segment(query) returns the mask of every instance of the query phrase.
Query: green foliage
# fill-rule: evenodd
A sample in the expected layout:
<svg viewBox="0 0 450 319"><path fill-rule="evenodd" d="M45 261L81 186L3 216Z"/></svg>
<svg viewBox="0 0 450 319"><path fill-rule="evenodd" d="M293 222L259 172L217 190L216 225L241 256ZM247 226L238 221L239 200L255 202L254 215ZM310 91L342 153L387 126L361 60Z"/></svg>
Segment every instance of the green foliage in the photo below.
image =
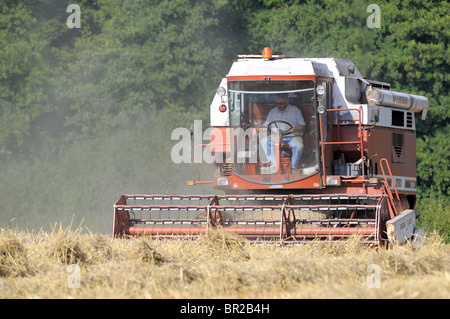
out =
<svg viewBox="0 0 450 319"><path fill-rule="evenodd" d="M82 29L69 29L66 25L68 0L42 0L38 1L2 1L0 5L0 179L0 193L9 201L2 209L0 227L12 220L22 227L40 227L56 221L69 222L74 215L76 224L85 216L88 225L105 232L111 229L111 205L122 192L186 192L183 181L194 178L195 166L175 165L169 158L172 145L170 134L175 127L187 127L195 118L208 122L209 104L218 84L237 54L260 53L263 47L270 46L275 54L311 57L338 57L353 60L361 72L369 78L392 83L395 89L428 96L430 106L427 121L418 121L417 163L421 219L427 229L438 228L448 235L448 200L450 179L448 153L450 102L449 92L449 5L447 1L385 0L377 2L381 9L381 28L367 28L366 20L370 14L366 10L371 1L305 0L164 0L160 1L128 0L80 0Z"/></svg>
<svg viewBox="0 0 450 319"><path fill-rule="evenodd" d="M196 119L207 119L210 100L220 79L227 70L229 62L223 55L237 54L226 50L228 44L222 31L231 29L225 23L241 18L229 9L226 1L109 1L81 1L82 30L68 29L65 24L68 15L65 11L68 4L47 0L35 6L8 4L0 16L6 27L0 36L6 47L0 51L2 81L0 122L0 156L6 164L1 169L0 191L15 205L7 204L2 212L2 225L11 220L24 227L46 226L55 221L69 221L74 215L76 223L83 216L93 228L106 232L111 229L110 206L122 192L171 192L180 187L185 187L185 181L194 177L195 168L176 165L170 160L170 151L174 142L170 140L170 132L177 127L186 127ZM20 23L8 22L19 18Z"/></svg>
<svg viewBox="0 0 450 319"><path fill-rule="evenodd" d="M419 203L416 209L416 211L419 217L419 226L424 228L426 233L438 232L443 238L446 243L450 243L450 200L448 196L441 195L439 192L435 192L431 191L429 197L427 196L419 199Z"/></svg>
<svg viewBox="0 0 450 319"><path fill-rule="evenodd" d="M367 15L366 10L367 5L360 1L308 1L308 3L295 3L275 8L261 10L257 12L252 20L252 37L254 41L254 47L258 49L262 46L270 45L273 52L293 56L316 57L340 57L353 60L360 70L365 73L368 67L368 63L372 57L371 49L376 37L376 32L369 28L365 27Z"/></svg>
<svg viewBox="0 0 450 319"><path fill-rule="evenodd" d="M450 159L448 155L450 151L449 136L450 138L450 128L448 125L440 130L436 131L435 135L427 136L417 140L417 158L418 182L422 185L422 191L426 194L429 194L435 192L449 196L450 194L450 172L448 168L450 167Z"/></svg>

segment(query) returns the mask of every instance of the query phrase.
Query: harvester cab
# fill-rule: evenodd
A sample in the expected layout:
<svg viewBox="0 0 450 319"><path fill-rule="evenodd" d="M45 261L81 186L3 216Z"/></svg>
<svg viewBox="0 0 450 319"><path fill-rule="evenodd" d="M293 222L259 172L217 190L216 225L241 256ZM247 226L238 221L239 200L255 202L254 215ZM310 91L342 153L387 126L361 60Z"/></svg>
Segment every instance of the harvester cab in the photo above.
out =
<svg viewBox="0 0 450 319"><path fill-rule="evenodd" d="M270 54L270 48L265 48L262 55L240 55L221 82L210 106L211 139L208 147L214 160L215 174L210 180L201 180L197 164L197 179L189 184L210 183L227 195L123 195L115 205L114 235L145 235L155 237L196 237L217 226L251 240L261 241L296 242L314 239L340 239L359 234L366 243L379 244L391 241L402 242L417 234L414 208L416 196L415 118L425 119L429 103L426 97L392 91L389 83L366 80L351 61L333 58L295 58Z"/></svg>

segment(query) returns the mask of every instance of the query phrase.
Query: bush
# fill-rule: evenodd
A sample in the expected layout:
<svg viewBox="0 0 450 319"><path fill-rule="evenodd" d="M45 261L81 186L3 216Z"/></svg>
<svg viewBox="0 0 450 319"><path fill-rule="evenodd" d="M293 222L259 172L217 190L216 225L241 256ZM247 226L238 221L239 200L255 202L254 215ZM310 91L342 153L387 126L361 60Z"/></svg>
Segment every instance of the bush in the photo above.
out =
<svg viewBox="0 0 450 319"><path fill-rule="evenodd" d="M418 215L418 221L419 226L424 228L425 232L430 233L434 232L438 232L443 238L446 243L450 243L450 199L447 197L438 193L431 192L429 197L424 198L420 198L416 208L416 211Z"/></svg>

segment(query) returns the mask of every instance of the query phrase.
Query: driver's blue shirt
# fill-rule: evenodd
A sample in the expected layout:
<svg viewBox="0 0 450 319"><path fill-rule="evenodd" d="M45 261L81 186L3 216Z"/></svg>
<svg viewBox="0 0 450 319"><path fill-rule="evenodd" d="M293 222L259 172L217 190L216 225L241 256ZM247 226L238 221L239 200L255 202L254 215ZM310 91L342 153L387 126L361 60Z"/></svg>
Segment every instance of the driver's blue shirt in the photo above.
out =
<svg viewBox="0 0 450 319"><path fill-rule="evenodd" d="M284 112L280 112L278 107L273 108L269 113L263 126L267 127L269 123L276 120L280 120L285 121L289 123L294 127L301 125L306 125L306 124L301 112L298 107L288 104ZM278 128L284 131L290 129L289 126L283 123L277 123ZM284 137L299 136L303 136L303 132L295 132L297 133L292 133L284 136Z"/></svg>

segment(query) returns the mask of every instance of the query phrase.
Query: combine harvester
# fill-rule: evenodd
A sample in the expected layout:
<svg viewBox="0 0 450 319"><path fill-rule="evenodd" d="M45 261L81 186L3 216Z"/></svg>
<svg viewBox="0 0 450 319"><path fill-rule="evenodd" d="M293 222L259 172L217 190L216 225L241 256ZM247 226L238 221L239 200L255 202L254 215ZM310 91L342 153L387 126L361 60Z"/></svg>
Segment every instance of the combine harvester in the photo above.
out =
<svg viewBox="0 0 450 319"><path fill-rule="evenodd" d="M285 243L298 243L316 239L337 240L356 235L361 236L361 241L371 245L381 245L391 242L401 243L417 235L416 220L414 209L417 189L415 117L425 120L429 102L425 97L391 91L390 84L365 79L351 61L333 58L296 58L272 55L269 48L265 48L262 55L241 55L233 64L228 74L221 82L210 107L211 142L206 145L197 145L196 150L203 155L204 147L210 147L215 173L212 180L201 180L197 163L197 180L188 184L210 183L228 195L122 195L114 206L114 237L147 235L154 238L195 238L217 227L253 241ZM302 119L294 120L295 109L300 110ZM268 113L278 107L278 117ZM290 146L293 136L299 144Z"/></svg>

